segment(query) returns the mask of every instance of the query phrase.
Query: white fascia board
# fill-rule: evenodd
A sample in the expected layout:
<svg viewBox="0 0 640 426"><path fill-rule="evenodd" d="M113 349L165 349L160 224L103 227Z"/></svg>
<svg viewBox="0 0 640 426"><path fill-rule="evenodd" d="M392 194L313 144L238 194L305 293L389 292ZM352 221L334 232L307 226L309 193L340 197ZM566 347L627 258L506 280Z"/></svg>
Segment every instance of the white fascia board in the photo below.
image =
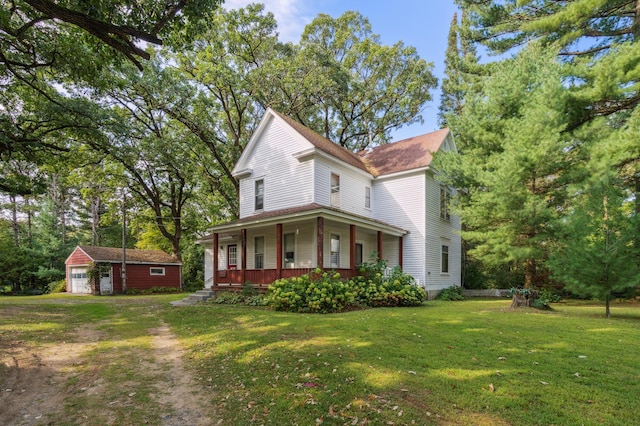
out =
<svg viewBox="0 0 640 426"><path fill-rule="evenodd" d="M390 174L375 177L374 181L375 180L378 180L377 181L386 179L402 177L406 175L416 174L426 172L428 171L433 172L433 169L429 166L425 166L427 167L424 167L408 170Z"/></svg>
<svg viewBox="0 0 640 426"><path fill-rule="evenodd" d="M234 176L238 173L244 170L249 170L245 166L256 145L258 140L263 132L267 128L268 123L271 119L275 117L273 110L268 107L260 122L258 126L252 135L249 141L245 147L240 157L232 170L232 175Z"/></svg>
<svg viewBox="0 0 640 426"><path fill-rule="evenodd" d="M252 169L248 168L247 168L241 170L237 170L234 168L231 175L238 179L241 179L246 178L252 175L253 171Z"/></svg>

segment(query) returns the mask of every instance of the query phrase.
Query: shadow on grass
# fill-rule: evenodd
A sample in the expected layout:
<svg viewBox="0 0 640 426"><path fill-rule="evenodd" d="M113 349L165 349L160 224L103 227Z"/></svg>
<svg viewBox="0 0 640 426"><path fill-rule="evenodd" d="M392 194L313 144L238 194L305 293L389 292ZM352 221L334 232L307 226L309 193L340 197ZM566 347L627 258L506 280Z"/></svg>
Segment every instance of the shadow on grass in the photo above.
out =
<svg viewBox="0 0 640 426"><path fill-rule="evenodd" d="M212 400L226 416L226 420L241 423L260 420L266 422L286 419L289 423L312 424L321 420L341 423L367 421L375 423L398 421L421 424L523 424L540 423L568 424L591 423L594 419L621 424L620 411L603 409L602 405L616 400L616 406L632 409L634 403L628 392L640 391L639 384L620 380L626 375L636 374L627 364L622 370L609 364L607 353L632 365L634 357L632 348L618 343L620 335L629 344L639 337L638 331L624 323L606 333L586 333L603 325L602 319L545 312L509 310L509 301L470 301L459 303L435 303L419 308L382 308L328 315L282 313L246 307L215 305L204 305L165 312L167 320L188 346L195 367L212 388Z"/></svg>

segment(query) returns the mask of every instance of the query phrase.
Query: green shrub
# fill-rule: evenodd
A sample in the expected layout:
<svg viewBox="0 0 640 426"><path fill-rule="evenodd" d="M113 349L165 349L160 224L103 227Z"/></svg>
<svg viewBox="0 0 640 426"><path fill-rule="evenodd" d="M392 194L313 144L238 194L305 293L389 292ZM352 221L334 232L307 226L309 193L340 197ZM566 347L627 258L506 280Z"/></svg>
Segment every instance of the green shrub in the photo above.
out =
<svg viewBox="0 0 640 426"><path fill-rule="evenodd" d="M353 286L356 292L356 301L363 305L374 307L389 306L417 306L422 304L426 298L426 294L424 290L416 285L412 276L402 272L400 268L394 268L390 275L386 277L378 271L374 276L368 277L356 277L352 280Z"/></svg>
<svg viewBox="0 0 640 426"><path fill-rule="evenodd" d="M147 289L141 291L141 294L147 295L152 294L166 294L179 293L183 291L179 288L175 287L161 287L158 286Z"/></svg>
<svg viewBox="0 0 640 426"><path fill-rule="evenodd" d="M240 304L244 303L244 297L240 293L236 292L228 291L219 293L214 299L212 299L213 303L220 304Z"/></svg>
<svg viewBox="0 0 640 426"><path fill-rule="evenodd" d="M293 312L303 312L324 313L339 312L351 306L417 306L423 303L426 298L426 294L423 289L415 285L413 278L396 267L388 276L383 275L384 265L383 261L375 264L366 264L361 271L366 275L347 280L341 279L340 274L335 272L322 272L319 268L310 274L299 277L278 280L271 285L265 299L265 303L275 309Z"/></svg>
<svg viewBox="0 0 640 426"><path fill-rule="evenodd" d="M257 291L253 285L253 284L249 282L245 282L245 283L242 290L242 295L246 297L256 295Z"/></svg>
<svg viewBox="0 0 640 426"><path fill-rule="evenodd" d="M264 306L265 304L265 299L264 295L259 294L255 294L244 298L244 303L249 306Z"/></svg>
<svg viewBox="0 0 640 426"><path fill-rule="evenodd" d="M459 286L451 286L441 290L437 295L436 299L440 300L451 301L455 301L464 300L464 297L462 293L462 288Z"/></svg>
<svg viewBox="0 0 640 426"><path fill-rule="evenodd" d="M264 302L277 310L296 312L311 312L322 313L339 312L346 306L353 303L355 294L351 292L349 286L340 279L340 274L336 272L323 272L318 268L314 272L297 277L280 279L271 284Z"/></svg>
<svg viewBox="0 0 640 426"><path fill-rule="evenodd" d="M67 280L64 279L60 280L51 282L48 284L45 292L48 293L56 293L65 292L66 290L66 281Z"/></svg>
<svg viewBox="0 0 640 426"><path fill-rule="evenodd" d="M185 280L183 283L183 287L184 291L189 292L194 292L200 290L204 288L204 280L200 279L192 279L190 280Z"/></svg>
<svg viewBox="0 0 640 426"><path fill-rule="evenodd" d="M562 300L562 297L550 289L545 288L540 291L538 296L533 302L533 306L540 309L550 309L550 303L558 302Z"/></svg>

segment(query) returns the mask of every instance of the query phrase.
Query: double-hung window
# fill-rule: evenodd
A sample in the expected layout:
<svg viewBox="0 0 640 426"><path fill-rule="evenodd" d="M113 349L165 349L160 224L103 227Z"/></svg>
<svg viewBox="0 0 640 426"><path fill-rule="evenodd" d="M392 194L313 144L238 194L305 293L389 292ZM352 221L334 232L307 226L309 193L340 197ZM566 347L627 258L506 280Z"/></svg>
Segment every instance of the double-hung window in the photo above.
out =
<svg viewBox="0 0 640 426"><path fill-rule="evenodd" d="M293 268L295 265L295 233L287 233L289 234L284 234L283 238L283 242L284 260L285 268Z"/></svg>
<svg viewBox="0 0 640 426"><path fill-rule="evenodd" d="M440 187L440 218L444 220L450 220L450 194L448 189L444 187Z"/></svg>
<svg viewBox="0 0 640 426"><path fill-rule="evenodd" d="M331 175L331 207L340 207L340 175L333 173Z"/></svg>
<svg viewBox="0 0 640 426"><path fill-rule="evenodd" d="M330 263L331 268L340 268L340 236L336 234L331 234L330 241L331 250Z"/></svg>
<svg viewBox="0 0 640 426"><path fill-rule="evenodd" d="M263 210L264 206L264 179L260 179L255 181L255 210Z"/></svg>
<svg viewBox="0 0 640 426"><path fill-rule="evenodd" d="M254 269L264 269L264 251L265 239L262 235L258 237L255 237L254 241L255 251L255 262Z"/></svg>
<svg viewBox="0 0 640 426"><path fill-rule="evenodd" d="M449 271L449 246L447 245L442 245L441 248L441 272L444 273L448 273Z"/></svg>
<svg viewBox="0 0 640 426"><path fill-rule="evenodd" d="M365 208L370 208L371 206L371 196L370 187L365 187Z"/></svg>

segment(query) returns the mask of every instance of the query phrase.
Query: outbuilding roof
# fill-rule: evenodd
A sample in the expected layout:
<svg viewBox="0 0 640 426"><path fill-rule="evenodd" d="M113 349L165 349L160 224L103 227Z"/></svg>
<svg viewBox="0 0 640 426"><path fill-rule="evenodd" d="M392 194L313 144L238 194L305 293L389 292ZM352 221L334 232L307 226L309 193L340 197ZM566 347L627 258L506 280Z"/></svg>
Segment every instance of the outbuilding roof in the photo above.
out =
<svg viewBox="0 0 640 426"><path fill-rule="evenodd" d="M163 251L159 250L126 249L126 259L127 263L156 264L170 264L179 265L182 263L173 256L168 254ZM82 245L77 247L84 252L95 262L106 262L113 263L122 262L122 256L123 252L122 248L105 247Z"/></svg>

